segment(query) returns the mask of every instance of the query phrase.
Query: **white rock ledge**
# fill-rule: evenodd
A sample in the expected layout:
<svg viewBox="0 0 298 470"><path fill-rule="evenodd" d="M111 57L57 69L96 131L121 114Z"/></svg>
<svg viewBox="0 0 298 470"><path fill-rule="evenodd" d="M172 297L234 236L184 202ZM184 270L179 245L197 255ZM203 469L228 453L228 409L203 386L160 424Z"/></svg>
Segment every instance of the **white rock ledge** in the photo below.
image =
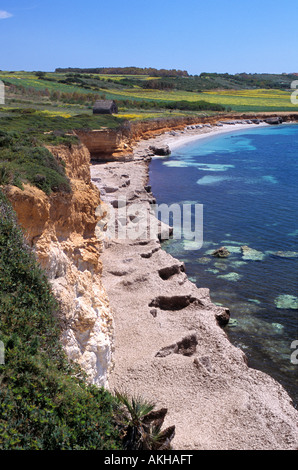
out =
<svg viewBox="0 0 298 470"><path fill-rule="evenodd" d="M264 373L248 367L244 353L230 343L226 334L215 319L226 310L211 303L208 289L198 287L188 280L181 263L163 250L156 236L153 240L112 240L106 243L102 256L103 266L103 282L113 311L115 328L113 366L109 379L110 388L123 389L132 394L137 394L156 402L157 406L168 409L165 426L176 425L176 433L173 443L174 449L187 450L276 450L297 449L298 439L298 413L292 405L291 399L281 385ZM143 188L148 184L148 155L145 150L154 140L139 143L136 151L137 159L130 162L117 162L94 165L91 169L92 180L101 190L104 185L119 189L111 193L102 191L102 197L107 206L120 195L128 197L132 190L135 195L133 202L146 201L148 205L153 196ZM123 175L130 179L130 185L122 187ZM157 143L168 141L168 136L157 138ZM103 235L103 227L98 227L98 237ZM189 348L185 339L194 338Z"/></svg>

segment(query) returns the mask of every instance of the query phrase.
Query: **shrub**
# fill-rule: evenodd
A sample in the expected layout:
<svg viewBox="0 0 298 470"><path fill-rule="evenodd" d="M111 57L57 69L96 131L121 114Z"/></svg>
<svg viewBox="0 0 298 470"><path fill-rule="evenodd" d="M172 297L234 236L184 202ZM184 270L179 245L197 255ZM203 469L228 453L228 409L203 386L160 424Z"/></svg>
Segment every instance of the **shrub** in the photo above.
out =
<svg viewBox="0 0 298 470"><path fill-rule="evenodd" d="M5 345L5 364L0 366L0 450L84 450L121 449L121 441L113 416L114 397L105 390L88 385L80 368L68 361L59 340L61 334L58 320L59 306L53 296L47 278L37 263L33 254L24 242L22 233L17 224L14 212L1 191L0 192L0 339Z"/></svg>
<svg viewBox="0 0 298 470"><path fill-rule="evenodd" d="M198 101L185 101L187 100L179 101L166 101L158 100L154 101L136 100L128 100L118 101L116 100L118 107L124 106L131 109L162 109L192 111L194 112L199 111L225 111L226 108L220 104L207 102L202 100Z"/></svg>
<svg viewBox="0 0 298 470"><path fill-rule="evenodd" d="M115 395L116 400L115 407L115 413L117 422L122 435L124 449L132 451L141 450L172 450L171 442L175 435L175 426L171 426L163 430L162 429L165 417L167 413L167 409L154 410L155 404L144 399L138 396L134 396L130 397L127 393L120 392L116 390Z"/></svg>
<svg viewBox="0 0 298 470"><path fill-rule="evenodd" d="M54 191L59 191L70 192L71 189L69 181L65 174L65 169L63 164L57 161L53 155L44 147L38 146L36 141L20 134L2 131L0 134L0 184L13 184L22 187L22 182L28 182L36 186L48 194Z"/></svg>

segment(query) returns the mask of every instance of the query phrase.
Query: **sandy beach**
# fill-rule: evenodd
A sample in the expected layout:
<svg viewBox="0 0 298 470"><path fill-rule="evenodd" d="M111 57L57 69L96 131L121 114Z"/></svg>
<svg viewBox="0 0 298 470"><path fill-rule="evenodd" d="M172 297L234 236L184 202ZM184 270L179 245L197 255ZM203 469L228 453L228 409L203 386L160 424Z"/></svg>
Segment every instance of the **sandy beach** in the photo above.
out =
<svg viewBox="0 0 298 470"><path fill-rule="evenodd" d="M140 149L148 148L151 145L168 145L171 151L175 150L186 145L199 140L228 133L233 133L239 131L261 127L270 127L270 124L263 122L259 124L249 124L245 123L241 124L223 124L222 126L206 125L201 125L201 127L189 126L182 130L167 132L151 139L150 140L149 144L147 140L139 142L135 149L135 153L138 153Z"/></svg>
<svg viewBox="0 0 298 470"><path fill-rule="evenodd" d="M199 140L211 137L218 135L235 132L258 127L269 127L270 125L265 123L261 123L257 125L253 124L246 124L224 125L221 127L212 126L211 128L205 127L201 129L183 131L187 134L181 134L172 140L165 136L165 143L169 145L172 151L176 149L193 142Z"/></svg>

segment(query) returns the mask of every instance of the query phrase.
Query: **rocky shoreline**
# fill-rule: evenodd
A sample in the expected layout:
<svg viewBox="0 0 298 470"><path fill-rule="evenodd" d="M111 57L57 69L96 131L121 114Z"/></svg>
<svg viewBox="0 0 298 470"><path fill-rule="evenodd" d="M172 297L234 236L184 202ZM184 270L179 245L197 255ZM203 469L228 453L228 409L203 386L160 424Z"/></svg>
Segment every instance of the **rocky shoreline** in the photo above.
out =
<svg viewBox="0 0 298 470"><path fill-rule="evenodd" d="M109 218L116 211L120 217L120 225L127 225L128 229L134 231L136 224L136 207L141 206L140 212L150 214L150 204L155 201L148 185L149 164L152 154L151 145L182 145L186 139L196 138L212 130L208 127L186 129L175 134L170 132L135 145L132 158L127 161L104 163L94 163L91 167L92 182L99 188L103 203L100 207L103 216L97 228L97 236L103 240L104 248L101 257L103 265L102 281L109 298L114 320L113 362L109 375L108 385L111 390L119 389L155 402L158 408L168 408L165 426L175 425L176 433L173 442L174 449L187 450L242 450L297 449L298 439L297 410L292 406L291 399L281 385L268 375L248 367L244 352L232 345L222 327L228 320L228 310L213 304L210 299L208 288L199 288L188 279L184 264L164 251L157 232L153 237L137 237L104 239L110 225ZM216 132L225 131L219 125Z"/></svg>

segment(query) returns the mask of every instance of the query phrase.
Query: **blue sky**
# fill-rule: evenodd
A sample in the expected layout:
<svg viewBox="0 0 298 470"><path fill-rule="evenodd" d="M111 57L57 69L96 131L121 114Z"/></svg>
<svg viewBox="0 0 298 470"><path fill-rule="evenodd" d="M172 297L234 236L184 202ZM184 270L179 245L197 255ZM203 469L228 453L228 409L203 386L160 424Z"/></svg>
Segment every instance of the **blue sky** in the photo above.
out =
<svg viewBox="0 0 298 470"><path fill-rule="evenodd" d="M242 72L265 72L269 73L298 72L297 50L298 38L298 0L292 0L124 0L0 0L0 70L34 70L53 71L57 67L101 67L132 66L183 69L194 75L203 72L235 73Z"/></svg>

